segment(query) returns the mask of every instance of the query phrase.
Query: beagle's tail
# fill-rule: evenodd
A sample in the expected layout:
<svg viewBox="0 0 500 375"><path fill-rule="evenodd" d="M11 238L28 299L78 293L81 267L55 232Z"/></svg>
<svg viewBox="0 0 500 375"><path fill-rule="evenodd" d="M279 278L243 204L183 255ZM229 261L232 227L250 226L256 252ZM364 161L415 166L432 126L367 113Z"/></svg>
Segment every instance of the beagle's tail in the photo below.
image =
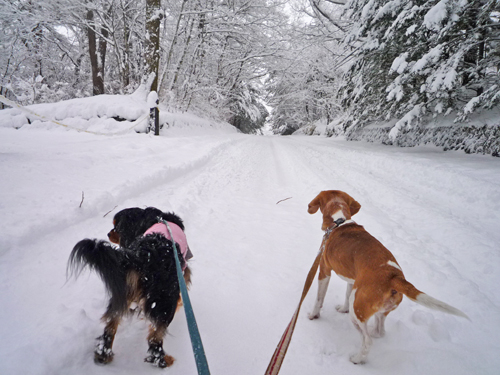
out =
<svg viewBox="0 0 500 375"><path fill-rule="evenodd" d="M401 277L394 277L391 284L393 289L407 296L411 300L415 302L428 308L444 312L450 314L462 317L470 320L470 318L464 313L458 309L449 305L426 294L422 292L415 288L412 284Z"/></svg>

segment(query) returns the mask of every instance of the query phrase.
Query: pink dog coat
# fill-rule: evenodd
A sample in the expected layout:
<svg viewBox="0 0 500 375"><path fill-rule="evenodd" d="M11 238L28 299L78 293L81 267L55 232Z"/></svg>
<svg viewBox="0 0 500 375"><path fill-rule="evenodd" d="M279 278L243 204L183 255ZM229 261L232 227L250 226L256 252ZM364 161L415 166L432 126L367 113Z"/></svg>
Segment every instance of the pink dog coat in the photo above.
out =
<svg viewBox="0 0 500 375"><path fill-rule="evenodd" d="M171 231L174 238L173 240L180 246L180 250L183 257L186 261L193 257L191 252L187 243L187 239L183 230L179 226L174 223L168 222ZM144 236L154 233L162 234L166 239L172 240L166 225L162 223L157 223L148 229L144 234ZM184 263L183 272L186 267L186 262Z"/></svg>

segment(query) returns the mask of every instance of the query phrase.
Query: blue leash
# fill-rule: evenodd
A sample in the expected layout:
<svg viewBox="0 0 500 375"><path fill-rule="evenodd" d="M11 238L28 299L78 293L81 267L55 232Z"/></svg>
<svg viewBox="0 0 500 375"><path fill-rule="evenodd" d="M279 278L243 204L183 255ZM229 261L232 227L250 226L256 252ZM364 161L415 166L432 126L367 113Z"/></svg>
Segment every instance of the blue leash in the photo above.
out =
<svg viewBox="0 0 500 375"><path fill-rule="evenodd" d="M164 219L160 219L166 226L172 240L175 260L178 279L185 312L191 341L198 373L200 375L210 375L208 364L194 314L181 268L173 235L168 224Z"/></svg>

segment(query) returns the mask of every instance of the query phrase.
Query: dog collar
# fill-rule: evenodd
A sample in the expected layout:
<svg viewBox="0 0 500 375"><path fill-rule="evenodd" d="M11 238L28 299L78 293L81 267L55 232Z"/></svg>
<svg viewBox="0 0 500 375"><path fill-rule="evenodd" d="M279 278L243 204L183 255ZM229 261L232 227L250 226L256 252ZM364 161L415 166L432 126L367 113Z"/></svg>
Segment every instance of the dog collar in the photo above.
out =
<svg viewBox="0 0 500 375"><path fill-rule="evenodd" d="M325 236L329 236L333 230L347 224L354 223L354 221L350 219L348 220L343 219L345 218L340 218L333 222L335 223L325 231Z"/></svg>
<svg viewBox="0 0 500 375"><path fill-rule="evenodd" d="M344 223L345 223L346 220L344 218L340 218L336 220L333 222L337 225L335 226L338 227Z"/></svg>

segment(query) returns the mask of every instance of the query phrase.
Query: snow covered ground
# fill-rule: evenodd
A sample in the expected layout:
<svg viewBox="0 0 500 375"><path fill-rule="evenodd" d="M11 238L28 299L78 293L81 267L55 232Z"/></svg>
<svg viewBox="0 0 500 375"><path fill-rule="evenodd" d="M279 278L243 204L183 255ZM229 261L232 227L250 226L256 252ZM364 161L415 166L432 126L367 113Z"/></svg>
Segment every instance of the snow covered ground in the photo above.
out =
<svg viewBox="0 0 500 375"><path fill-rule="evenodd" d="M183 311L176 315L165 340L165 350L177 359L172 367L163 371L145 364L147 322L134 318L122 322L115 340L115 360L105 367L93 364L94 339L103 331L99 320L107 302L101 280L88 270L77 279L66 280L66 262L73 245L83 238L106 238L114 213L124 208L153 206L178 213L185 221L188 239L196 259L192 260L193 284L190 293L212 374L263 374L275 348L298 303L305 278L319 248L322 236L320 214L308 215L307 204L323 189L345 190L362 204L361 212L353 217L395 254L408 280L421 290L466 312L472 321L428 310L405 299L398 309L388 316L386 337L375 341L367 364L356 366L349 362L349 354L359 349L360 337L346 315L337 313L334 306L343 300L346 283L333 276L320 320L307 320L316 292L316 282L304 303L289 351L282 368L281 374L455 374L497 374L500 367L500 162L498 158L442 151L432 147L405 149L316 137L270 137L242 135L222 126L211 128L192 127L166 130L161 137L132 133L116 136L95 135L57 128L23 126L20 130L0 126L0 375L31 374L196 374L196 370Z"/></svg>

